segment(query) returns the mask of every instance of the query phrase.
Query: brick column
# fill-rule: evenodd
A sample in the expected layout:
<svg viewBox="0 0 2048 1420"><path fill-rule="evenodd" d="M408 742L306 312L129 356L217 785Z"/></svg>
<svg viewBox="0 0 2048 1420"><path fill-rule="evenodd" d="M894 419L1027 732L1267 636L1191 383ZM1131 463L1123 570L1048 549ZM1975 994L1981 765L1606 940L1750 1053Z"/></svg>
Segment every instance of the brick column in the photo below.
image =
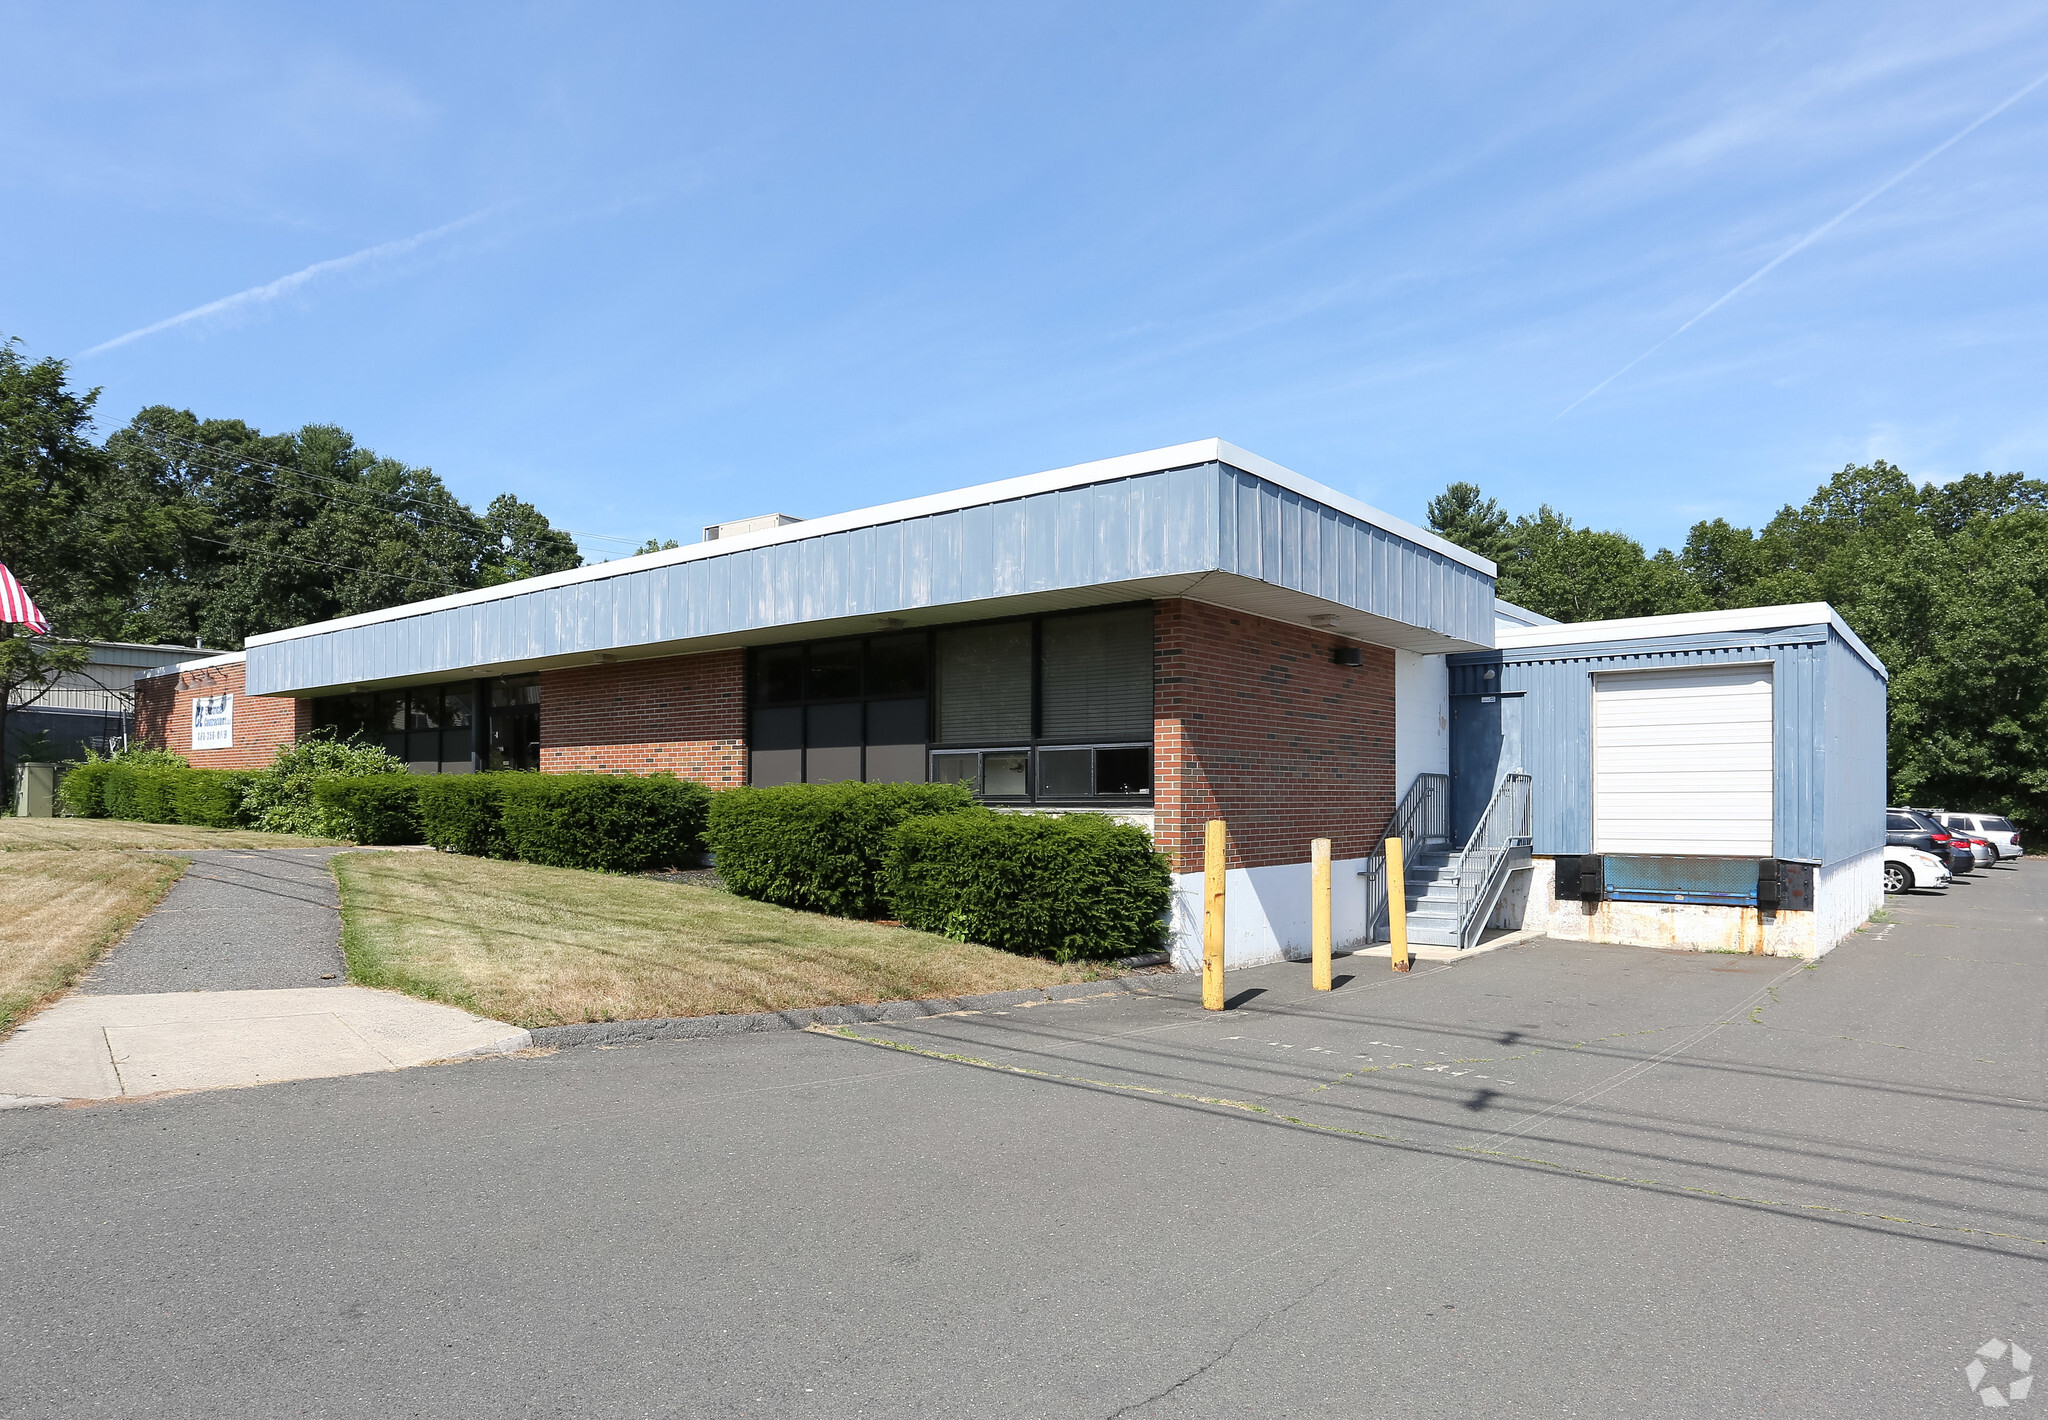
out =
<svg viewBox="0 0 2048 1420"><path fill-rule="evenodd" d="M1336 647L1357 645L1328 634L1183 599L1158 602L1155 608L1155 839L1180 872L1200 871L1204 822L1218 816L1230 823L1230 867L1252 868L1307 861L1311 838L1330 837L1338 860L1363 856L1394 806L1395 669L1392 650L1364 645L1362 666L1339 666L1332 657Z"/></svg>

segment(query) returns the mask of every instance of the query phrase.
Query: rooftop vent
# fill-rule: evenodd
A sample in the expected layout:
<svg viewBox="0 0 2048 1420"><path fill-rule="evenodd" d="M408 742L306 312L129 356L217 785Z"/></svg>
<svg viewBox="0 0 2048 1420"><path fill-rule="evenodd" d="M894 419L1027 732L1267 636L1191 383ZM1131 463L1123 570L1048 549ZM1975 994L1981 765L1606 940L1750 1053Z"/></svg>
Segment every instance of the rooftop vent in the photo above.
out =
<svg viewBox="0 0 2048 1420"><path fill-rule="evenodd" d="M703 529L703 540L707 542L775 529L804 520L784 513L771 513L707 526Z"/></svg>

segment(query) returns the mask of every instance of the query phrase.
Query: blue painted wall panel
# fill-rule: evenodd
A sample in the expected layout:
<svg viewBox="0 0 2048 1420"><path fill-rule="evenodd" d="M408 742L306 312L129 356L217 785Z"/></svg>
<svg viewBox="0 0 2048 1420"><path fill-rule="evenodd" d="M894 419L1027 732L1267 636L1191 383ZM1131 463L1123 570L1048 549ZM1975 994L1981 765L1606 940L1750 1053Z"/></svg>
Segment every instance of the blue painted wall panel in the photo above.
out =
<svg viewBox="0 0 2048 1420"><path fill-rule="evenodd" d="M1774 742L1774 851L1779 857L1815 859L1829 865L1883 844L1885 691L1883 679L1824 625L1763 633L1712 634L1456 655L1449 660L1452 695L1521 694L1523 766L1533 777L1535 853L1580 854L1592 849L1592 675L1602 672L1769 661L1773 668Z"/></svg>
<svg viewBox="0 0 2048 1420"><path fill-rule="evenodd" d="M1883 846L1888 792L1887 683L1838 636L1832 634L1826 648L1828 668L1825 731L1827 761L1825 861L1834 862Z"/></svg>
<svg viewBox="0 0 2048 1420"><path fill-rule="evenodd" d="M451 675L480 667L758 630L845 616L880 615L1026 593L1217 570L1237 573L1468 641L1491 641L1492 579L1461 564L1240 470L1213 463L1029 496L733 552L253 647L247 662L250 694L285 693L408 677Z"/></svg>

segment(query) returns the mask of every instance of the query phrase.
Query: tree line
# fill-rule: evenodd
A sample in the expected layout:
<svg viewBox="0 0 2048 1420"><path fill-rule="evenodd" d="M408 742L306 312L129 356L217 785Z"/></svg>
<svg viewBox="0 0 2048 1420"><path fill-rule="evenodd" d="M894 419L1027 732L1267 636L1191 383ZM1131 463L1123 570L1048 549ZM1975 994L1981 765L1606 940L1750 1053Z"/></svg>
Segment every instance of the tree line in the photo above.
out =
<svg viewBox="0 0 2048 1420"><path fill-rule="evenodd" d="M2048 826L2048 481L1990 472L1919 485L1889 462L1842 468L1801 505L1788 504L1758 531L1715 519L1694 524L1682 549L1650 552L1624 533L1583 528L1547 504L1514 518L1472 483L1454 482L1428 505L1429 526L1441 535L1498 563L1498 596L1563 622L1818 601L1831 603L1890 670L1888 755L1892 802L2005 814L2036 828Z"/></svg>
<svg viewBox="0 0 2048 1420"><path fill-rule="evenodd" d="M345 429L323 424L269 435L238 419L206 419L163 405L147 407L102 441L94 439L93 416L100 391L72 388L64 361L30 360L10 341L0 345L0 559L27 585L59 637L190 644L235 651L251 635L582 565L574 541L531 505L504 493L479 514L454 496L434 472L360 447Z"/></svg>
<svg viewBox="0 0 2048 1420"><path fill-rule="evenodd" d="M75 389L63 360L26 358L16 340L0 341L0 559L24 584L52 625L50 638L33 638L22 626L0 625L0 756L4 756L7 705L39 698L58 675L85 665L84 640L112 640L238 650L251 635L581 566L572 538L529 504L503 493L480 514L455 497L434 472L361 448L347 431L327 424L269 435L239 419L205 419L165 405L147 407L103 440L95 438L94 415L100 391Z"/></svg>

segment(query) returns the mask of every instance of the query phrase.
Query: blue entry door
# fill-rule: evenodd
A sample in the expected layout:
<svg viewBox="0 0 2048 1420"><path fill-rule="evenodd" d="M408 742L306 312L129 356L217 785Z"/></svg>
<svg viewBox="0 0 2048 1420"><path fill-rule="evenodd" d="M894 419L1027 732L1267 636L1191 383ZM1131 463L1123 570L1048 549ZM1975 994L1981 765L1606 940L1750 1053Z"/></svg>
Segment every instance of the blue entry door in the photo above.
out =
<svg viewBox="0 0 2048 1420"><path fill-rule="evenodd" d="M1451 831L1454 843L1461 846L1469 839L1503 775L1521 769L1521 721L1522 699L1520 695L1460 695L1451 697L1450 767L1451 771Z"/></svg>

